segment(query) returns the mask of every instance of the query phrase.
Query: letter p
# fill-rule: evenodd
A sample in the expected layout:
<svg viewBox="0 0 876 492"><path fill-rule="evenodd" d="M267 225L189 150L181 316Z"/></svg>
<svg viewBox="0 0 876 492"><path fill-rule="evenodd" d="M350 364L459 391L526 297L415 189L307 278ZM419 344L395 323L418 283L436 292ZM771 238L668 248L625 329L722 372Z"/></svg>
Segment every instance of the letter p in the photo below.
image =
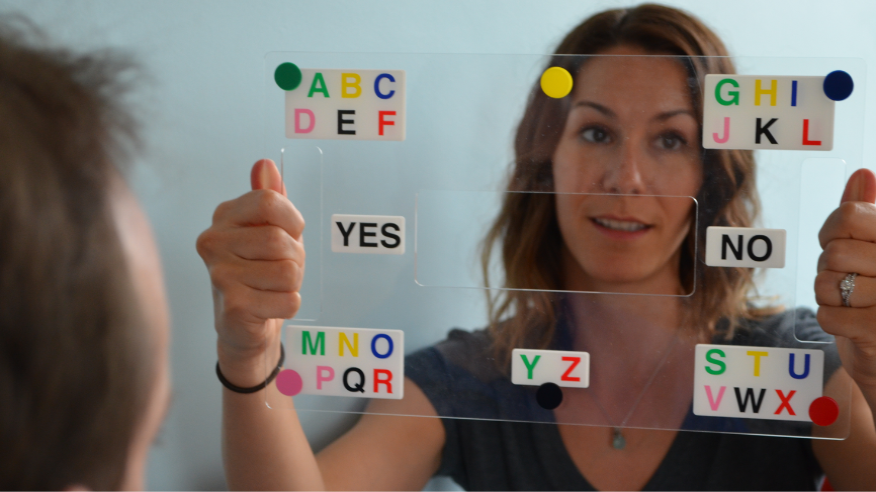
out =
<svg viewBox="0 0 876 492"><path fill-rule="evenodd" d="M325 382L331 381L334 379L335 373L334 369L329 366L317 366L316 382L317 390L322 390L322 383Z"/></svg>

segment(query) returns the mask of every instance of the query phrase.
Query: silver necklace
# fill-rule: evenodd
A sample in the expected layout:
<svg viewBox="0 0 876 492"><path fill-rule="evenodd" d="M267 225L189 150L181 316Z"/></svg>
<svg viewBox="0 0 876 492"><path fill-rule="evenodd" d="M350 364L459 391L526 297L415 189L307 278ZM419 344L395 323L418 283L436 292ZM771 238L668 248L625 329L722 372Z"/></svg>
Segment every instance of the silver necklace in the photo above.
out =
<svg viewBox="0 0 876 492"><path fill-rule="evenodd" d="M643 396L652 383L661 369L678 340L677 334L670 343L665 353L653 372L651 376L640 392L627 414L619 425L615 425L613 421L595 394L591 391L588 392L595 403L613 429L612 447L617 450L623 450L626 445L626 441L622 433L622 429L634 413Z"/></svg>

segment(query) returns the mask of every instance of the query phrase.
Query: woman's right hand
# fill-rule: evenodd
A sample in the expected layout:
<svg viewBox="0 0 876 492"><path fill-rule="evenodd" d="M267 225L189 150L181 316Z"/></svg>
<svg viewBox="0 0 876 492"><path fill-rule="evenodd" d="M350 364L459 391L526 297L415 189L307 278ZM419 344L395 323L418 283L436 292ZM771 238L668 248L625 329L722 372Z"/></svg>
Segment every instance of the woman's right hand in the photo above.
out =
<svg viewBox="0 0 876 492"><path fill-rule="evenodd" d="M197 250L207 266L212 281L219 361L223 374L236 386L253 386L264 380L266 366L263 357L267 348L272 359L268 364L276 364L282 321L293 317L298 311L301 300L299 292L304 273L305 257L302 235L305 223L302 216L286 196L284 184L275 164L266 158L255 163L251 172L252 191L218 206L214 212L212 225L197 239Z"/></svg>

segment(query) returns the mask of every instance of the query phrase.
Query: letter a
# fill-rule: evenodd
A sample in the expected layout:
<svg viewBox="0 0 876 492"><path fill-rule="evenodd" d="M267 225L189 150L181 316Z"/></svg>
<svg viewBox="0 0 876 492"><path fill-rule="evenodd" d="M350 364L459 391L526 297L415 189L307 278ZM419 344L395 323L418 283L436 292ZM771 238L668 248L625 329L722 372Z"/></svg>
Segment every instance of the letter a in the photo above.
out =
<svg viewBox="0 0 876 492"><path fill-rule="evenodd" d="M329 93L324 79L322 73L316 71L307 97L312 98L314 94L318 92L323 94L324 98L330 98Z"/></svg>

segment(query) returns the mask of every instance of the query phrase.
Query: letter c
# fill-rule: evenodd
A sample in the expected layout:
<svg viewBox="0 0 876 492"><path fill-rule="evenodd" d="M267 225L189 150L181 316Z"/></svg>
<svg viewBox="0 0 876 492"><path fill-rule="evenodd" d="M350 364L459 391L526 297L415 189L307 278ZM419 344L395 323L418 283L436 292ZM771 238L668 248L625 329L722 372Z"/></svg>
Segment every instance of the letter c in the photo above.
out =
<svg viewBox="0 0 876 492"><path fill-rule="evenodd" d="M382 99L387 99L391 98L395 94L395 90L391 90L385 94L380 91L380 81L385 78L394 83L395 79L391 74L387 73L382 73L376 77L374 84L374 91L377 96Z"/></svg>

